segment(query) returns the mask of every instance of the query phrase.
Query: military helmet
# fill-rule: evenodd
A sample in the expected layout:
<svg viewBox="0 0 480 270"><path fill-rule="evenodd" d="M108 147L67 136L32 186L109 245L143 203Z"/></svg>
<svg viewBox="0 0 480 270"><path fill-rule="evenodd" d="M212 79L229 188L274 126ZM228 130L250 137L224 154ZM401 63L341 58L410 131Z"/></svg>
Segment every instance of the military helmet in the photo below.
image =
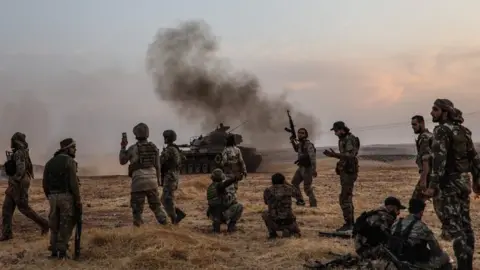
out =
<svg viewBox="0 0 480 270"><path fill-rule="evenodd" d="M221 169L219 168L217 168L213 170L211 174L211 179L215 182L219 182L225 180L225 175Z"/></svg>
<svg viewBox="0 0 480 270"><path fill-rule="evenodd" d="M171 139L172 143L173 142L177 139L177 135L176 135L175 131L171 130L165 130L163 133L163 137L166 139L167 138Z"/></svg>
<svg viewBox="0 0 480 270"><path fill-rule="evenodd" d="M148 126L144 123L139 123L133 128L133 132L136 137L139 138L145 138L145 139L149 137L149 130Z"/></svg>

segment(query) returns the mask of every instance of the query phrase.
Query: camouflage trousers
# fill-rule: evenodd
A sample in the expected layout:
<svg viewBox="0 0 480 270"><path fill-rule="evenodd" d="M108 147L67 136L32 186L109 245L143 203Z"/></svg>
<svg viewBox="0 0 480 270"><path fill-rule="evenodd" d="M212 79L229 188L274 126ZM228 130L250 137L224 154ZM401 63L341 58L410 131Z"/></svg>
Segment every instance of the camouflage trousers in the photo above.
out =
<svg viewBox="0 0 480 270"><path fill-rule="evenodd" d="M22 187L15 185L10 184L5 192L5 196L2 208L2 237L12 237L13 234L12 229L12 222L14 213L16 208L25 216L33 221L41 227L43 232L44 231L48 232L48 221L40 216L29 206L28 195L28 191L29 187Z"/></svg>
<svg viewBox="0 0 480 270"><path fill-rule="evenodd" d="M50 194L48 197L50 207L49 220L49 224L51 232L50 237L50 250L55 251L66 252L68 248L68 243L71 237L76 223L75 219L75 215L74 200L72 194L68 193L61 193L57 194Z"/></svg>
<svg viewBox="0 0 480 270"><path fill-rule="evenodd" d="M180 209L176 207L175 200L175 192L178 187L178 178L170 177L168 173L164 179L164 184L161 199L163 205L167 214L170 218L172 223L175 224L180 220L185 217L185 213Z"/></svg>
<svg viewBox="0 0 480 270"><path fill-rule="evenodd" d="M224 223L231 222L236 223L241 217L243 213L243 205L237 202L229 206L228 208L224 209L212 207L209 207L208 212L208 216L211 221L215 223Z"/></svg>
<svg viewBox="0 0 480 270"><path fill-rule="evenodd" d="M339 204L342 211L345 224L353 225L354 221L354 214L353 195L354 185L357 178L357 174L349 174L342 172L340 175L341 191L339 195Z"/></svg>
<svg viewBox="0 0 480 270"><path fill-rule="evenodd" d="M158 223L163 224L167 223L165 211L162 208L161 201L160 203L159 193L157 189L150 189L152 190L140 191L131 193L131 199L130 203L132 208L133 224L138 227L144 223L142 217L143 212L145 203L145 198L146 198L150 208L154 214L156 219Z"/></svg>
<svg viewBox="0 0 480 270"><path fill-rule="evenodd" d="M303 167L298 167L298 168L295 173L291 182L292 184L299 192L301 200L303 201L303 196L300 187L300 185L303 181L305 195L306 194L307 195L309 199L309 203L311 207L316 207L317 205L317 200L313 190L313 174L312 169L310 166L309 168Z"/></svg>
<svg viewBox="0 0 480 270"><path fill-rule="evenodd" d="M292 213L292 218L287 220L288 219L281 220L275 219L271 216L267 210L262 213L262 218L264 221L269 233L275 233L278 231L285 231L285 230L292 234L299 234L301 233L295 217Z"/></svg>
<svg viewBox="0 0 480 270"><path fill-rule="evenodd" d="M472 269L473 258L475 243L474 233L471 225L470 208L470 197L471 189L469 175L467 174L460 174L458 175L448 176L440 181L445 184L441 188L441 199L443 203L441 216L444 221L444 229L453 239L453 247L457 261L457 265L459 269Z"/></svg>
<svg viewBox="0 0 480 270"><path fill-rule="evenodd" d="M241 174L241 172L237 169L231 169L230 167L226 166L225 166L223 170L227 178L232 178L236 176L240 176ZM238 181L233 184L233 185L236 191L238 190Z"/></svg>
<svg viewBox="0 0 480 270"><path fill-rule="evenodd" d="M450 259L447 253L443 251L442 252L439 256L432 257L427 261L429 262L421 263L415 263L414 266L419 267L423 269L442 269L449 270L453 269L451 263L450 264Z"/></svg>

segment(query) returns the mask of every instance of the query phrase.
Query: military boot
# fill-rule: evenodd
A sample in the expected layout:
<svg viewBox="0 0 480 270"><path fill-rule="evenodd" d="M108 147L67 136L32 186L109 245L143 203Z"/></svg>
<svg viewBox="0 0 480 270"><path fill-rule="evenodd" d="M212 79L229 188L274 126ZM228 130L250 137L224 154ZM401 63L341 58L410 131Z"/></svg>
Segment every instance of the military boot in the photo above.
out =
<svg viewBox="0 0 480 270"><path fill-rule="evenodd" d="M1 236L0 239L1 242L6 241L13 239L13 236L10 234L5 234Z"/></svg>
<svg viewBox="0 0 480 270"><path fill-rule="evenodd" d="M220 233L221 223L219 222L213 222L212 226L213 228L213 233Z"/></svg>
<svg viewBox="0 0 480 270"><path fill-rule="evenodd" d="M304 200L297 200L296 205L301 206L305 206L306 204Z"/></svg>
<svg viewBox="0 0 480 270"><path fill-rule="evenodd" d="M49 226L44 226L46 227L42 227L41 231L41 235L43 236L47 234L48 234L49 230Z"/></svg>
<svg viewBox="0 0 480 270"><path fill-rule="evenodd" d="M277 235L276 231L272 231L274 232L269 232L269 234L268 239L271 240L276 239L278 237L278 233Z"/></svg>
<svg viewBox="0 0 480 270"><path fill-rule="evenodd" d="M173 221L172 222L173 224L177 224L186 217L186 215L181 209L177 208L175 208L176 215L176 219Z"/></svg>
<svg viewBox="0 0 480 270"><path fill-rule="evenodd" d="M288 229L284 229L282 232L282 237L284 238L288 238L292 236L290 231Z"/></svg>
<svg viewBox="0 0 480 270"><path fill-rule="evenodd" d="M66 251L59 251L58 254L58 259L64 260L69 259L71 258L68 256Z"/></svg>
<svg viewBox="0 0 480 270"><path fill-rule="evenodd" d="M56 251L51 251L51 255L47 258L51 259L55 259L59 257L58 251L54 250Z"/></svg>
<svg viewBox="0 0 480 270"><path fill-rule="evenodd" d="M230 221L227 226L228 226L227 228L227 232L232 233L236 231L237 230L236 225L236 221Z"/></svg>

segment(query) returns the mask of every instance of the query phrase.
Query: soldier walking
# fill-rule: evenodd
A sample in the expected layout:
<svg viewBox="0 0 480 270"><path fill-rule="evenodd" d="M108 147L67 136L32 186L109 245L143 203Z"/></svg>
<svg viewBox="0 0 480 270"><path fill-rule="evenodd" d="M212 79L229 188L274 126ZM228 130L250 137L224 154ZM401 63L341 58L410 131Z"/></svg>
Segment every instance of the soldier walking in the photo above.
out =
<svg viewBox="0 0 480 270"><path fill-rule="evenodd" d="M474 178L471 186L469 173L472 168L480 169L480 158L473 145L469 143L469 131L461 125L456 117L454 105L449 99L437 99L433 105L431 113L433 122L438 123L433 132L432 151L432 166L430 176L430 181L428 189L423 193L430 197L434 197L439 190L441 199L444 203L442 217L445 221L444 228L453 239L453 247L457 262L458 269L473 269L473 259L475 240L470 217L470 195L472 188L476 194L480 194L480 183L478 178Z"/></svg>
<svg viewBox="0 0 480 270"><path fill-rule="evenodd" d="M121 144L121 149L119 153L119 161L121 165L125 165L129 161L128 174L132 179L131 186L131 196L130 203L132 210L133 222L134 226L140 226L144 223L142 217L146 197L150 208L153 212L158 223L163 224L167 224L166 214L162 208L158 190L160 179L159 151L155 144L147 140L149 136L149 129L147 125L143 123L139 123L132 129L137 141L135 145L131 145L127 150L128 140L123 138Z"/></svg>
<svg viewBox="0 0 480 270"><path fill-rule="evenodd" d="M336 173L340 176L341 190L339 197L339 203L343 213L344 225L336 231L348 231L353 229L354 221L354 214L353 195L354 185L358 176L358 162L357 155L359 150L360 144L359 138L352 134L349 128L341 120L333 124L332 130L339 139L338 146L340 153L336 153L334 150L330 149L323 152L325 156L339 159L336 168Z"/></svg>
<svg viewBox="0 0 480 270"><path fill-rule="evenodd" d="M13 238L12 225L13 214L16 208L23 214L40 226L42 235L48 233L49 228L48 221L40 216L29 206L28 193L31 181L34 177L33 169L33 165L30 158L28 144L26 141L26 135L17 131L11 138L11 144L12 154L9 167L10 167L14 170L10 172L10 168L5 168L9 177L8 180L8 186L6 190L2 210L2 236L0 237L0 241L6 241Z"/></svg>
<svg viewBox="0 0 480 270"><path fill-rule="evenodd" d="M313 189L313 178L317 177L316 164L316 151L315 147L308 138L308 131L304 128L299 128L297 132L298 142L292 136L290 140L294 150L298 153L298 157L295 163L298 167L293 177L292 182L293 186L298 189L300 195L297 199L297 205L305 205L305 202L301 193L300 189L300 185L303 181L304 187L304 193L308 196L309 200L310 207L317 207L317 201Z"/></svg>
<svg viewBox="0 0 480 270"><path fill-rule="evenodd" d="M49 222L51 230L50 239L51 258L55 258L64 259L68 258L67 253L69 241L76 223L76 217L82 214L82 203L77 173L77 162L74 160L76 151L76 143L71 137L60 141L60 148L46 164L44 169L43 186L44 194L48 199L50 206Z"/></svg>
<svg viewBox="0 0 480 270"><path fill-rule="evenodd" d="M182 158L179 148L174 143L177 137L176 133L172 130L165 130L163 133L164 141L166 148L162 152L160 156L160 161L162 169L164 173L163 186L163 190L161 200L165 207L165 209L173 224L178 224L187 215L175 205L175 192L178 188L179 180L179 175Z"/></svg>

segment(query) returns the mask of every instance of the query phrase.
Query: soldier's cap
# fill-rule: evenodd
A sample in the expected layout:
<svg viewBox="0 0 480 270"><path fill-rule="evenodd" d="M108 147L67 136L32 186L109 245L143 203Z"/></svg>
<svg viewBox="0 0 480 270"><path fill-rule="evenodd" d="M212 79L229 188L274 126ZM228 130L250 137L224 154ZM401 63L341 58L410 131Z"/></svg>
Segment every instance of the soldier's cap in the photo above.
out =
<svg viewBox="0 0 480 270"><path fill-rule="evenodd" d="M329 130L334 131L346 128L346 126L344 122L342 121L338 121L334 123L332 128Z"/></svg>
<svg viewBox="0 0 480 270"><path fill-rule="evenodd" d="M384 205L386 206L390 205L395 206L399 209L402 210L408 208L401 204L400 200L397 198L392 196L385 198Z"/></svg>
<svg viewBox="0 0 480 270"><path fill-rule="evenodd" d="M424 210L426 206L426 204L423 200L415 198L411 198L409 202L409 211L412 212L419 212Z"/></svg>
<svg viewBox="0 0 480 270"><path fill-rule="evenodd" d="M67 138L63 140L60 143L60 149L66 149L72 147L76 145L76 142L71 138Z"/></svg>

